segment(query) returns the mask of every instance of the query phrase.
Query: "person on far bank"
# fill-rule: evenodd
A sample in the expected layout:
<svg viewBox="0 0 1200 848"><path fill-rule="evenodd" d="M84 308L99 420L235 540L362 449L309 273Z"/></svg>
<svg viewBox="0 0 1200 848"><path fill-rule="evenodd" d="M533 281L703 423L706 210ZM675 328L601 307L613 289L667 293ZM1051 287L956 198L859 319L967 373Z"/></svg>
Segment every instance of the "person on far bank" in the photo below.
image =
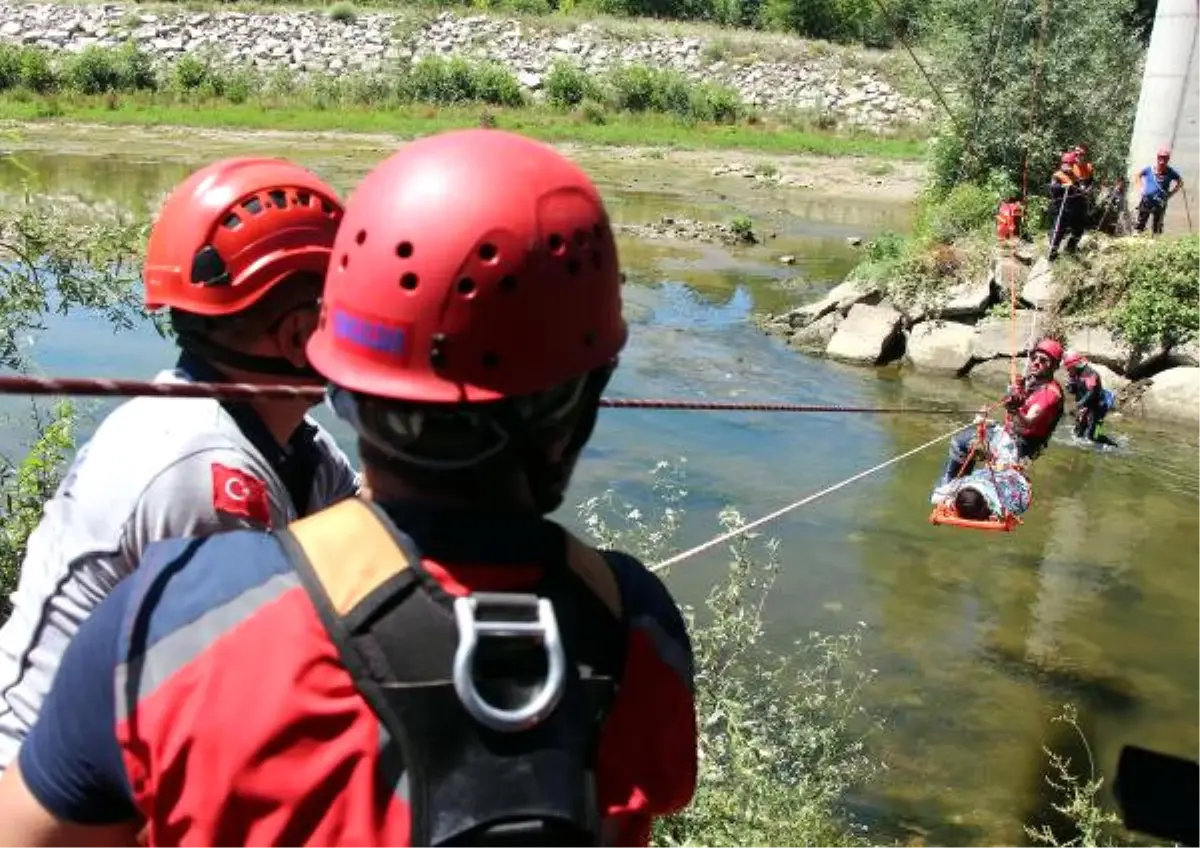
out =
<svg viewBox="0 0 1200 848"><path fill-rule="evenodd" d="M1139 233L1144 232L1147 221L1152 219L1152 234L1161 236L1168 202L1183 186L1182 176L1170 164L1170 150L1164 147L1158 150L1155 163L1145 167L1136 175L1135 186L1141 193L1135 229Z"/></svg>
<svg viewBox="0 0 1200 848"><path fill-rule="evenodd" d="M250 527L277 527L356 493L358 474L330 436L308 416L309 400L222 402L208 398L140 398L129 400L111 412L77 454L28 541L10 617L0 630L0 772L10 764L38 715L71 638L102 599L135 570L148 545L162 539ZM275 158L224 159L195 172L170 192L150 233L143 272L147 308L168 308L180 352L175 368L157 374L156 382L229 381L257 384L321 385L309 364L304 344L316 326L324 274L343 208L333 189L301 166Z"/></svg>
<svg viewBox="0 0 1200 848"><path fill-rule="evenodd" d="M1048 258L1052 262L1058 258L1060 245L1066 238L1066 251L1074 254L1085 229L1087 214L1087 199L1075 172L1077 157L1073 150L1062 155L1060 166L1052 175L1049 188L1051 200L1050 212L1052 228Z"/></svg>
<svg viewBox="0 0 1200 848"><path fill-rule="evenodd" d="M1062 416L1064 407L1064 393L1054 374L1063 356L1063 347L1057 340L1047 337L1038 342L1030 354L1026 373L1017 385L1010 386L1004 399L1009 425L1005 427L994 421L988 423L985 435L988 444L983 446L991 457L1007 464L1027 463L1038 457L1048 444ZM944 490L953 480L972 473L978 452L972 453L972 449L977 435L974 429L965 429L951 438L948 457L936 489Z"/></svg>
<svg viewBox="0 0 1200 848"><path fill-rule="evenodd" d="M475 129L428 136L408 144L373 170L352 193L334 248L319 325L306 350L313 365L328 379L331 408L356 432L367 485L363 494L273 532L244 531L159 543L82 627L15 767L0 780L0 840L10 844L130 844L141 830L146 845L648 845L653 820L688 805L698 778L693 656L682 615L663 583L632 555L589 547L546 516L559 507L598 417L600 399L627 339L616 241L600 194L584 171L550 147L505 131Z"/></svg>

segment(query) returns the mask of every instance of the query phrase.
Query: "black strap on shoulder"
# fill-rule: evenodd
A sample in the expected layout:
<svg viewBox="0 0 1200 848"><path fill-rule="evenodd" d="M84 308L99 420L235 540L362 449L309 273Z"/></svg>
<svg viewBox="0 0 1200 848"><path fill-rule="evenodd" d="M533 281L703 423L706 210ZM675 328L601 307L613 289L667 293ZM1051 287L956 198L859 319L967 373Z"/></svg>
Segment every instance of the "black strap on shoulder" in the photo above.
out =
<svg viewBox="0 0 1200 848"><path fill-rule="evenodd" d="M358 561L361 538L343 536L339 541L313 544L314 532L278 534L346 667L395 745L395 787L407 783L413 845L563 845L599 843L600 812L596 807L594 772L599 731L612 703L624 664L625 626L563 562L541 563L544 577L532 590L552 602L567 660L561 698L549 715L533 727L511 732L492 729L469 716L454 685L453 670L460 634L453 610L453 599L423 566L419 550L378 508L370 507L371 519L383 523L405 565L380 567ZM471 678L479 695L499 708L516 708L540 689L548 668L544 649L531 639L480 639ZM361 511L354 520L320 528L323 534L363 533ZM329 583L345 573L359 573L357 594ZM312 559L341 549L337 570ZM379 535L360 546L369 550Z"/></svg>

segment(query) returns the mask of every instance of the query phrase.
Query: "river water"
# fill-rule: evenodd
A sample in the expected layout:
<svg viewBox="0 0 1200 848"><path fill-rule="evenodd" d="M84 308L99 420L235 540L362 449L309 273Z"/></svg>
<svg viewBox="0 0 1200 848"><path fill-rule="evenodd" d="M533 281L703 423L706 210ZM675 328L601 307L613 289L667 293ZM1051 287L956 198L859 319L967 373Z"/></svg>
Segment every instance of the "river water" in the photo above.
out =
<svg viewBox="0 0 1200 848"><path fill-rule="evenodd" d="M928 492L945 456L940 445L779 519L767 531L782 541L783 572L768 605L771 642L781 649L809 631L844 632L865 625L867 661L879 674L865 692L866 708L887 723L872 743L890 769L854 800L879 841L918 844L1021 844L1022 826L1045 806L1043 743L1052 740L1050 719L1064 702L1077 705L1100 769L1111 778L1119 748L1128 742L1194 757L1198 746L1198 470L1196 433L1115 421L1107 428L1128 438L1124 451L1101 455L1060 440L1037 465L1034 505L1024 526L1014 534L982 534L928 525ZM777 235L763 247L734 252L659 242L622 241L631 341L610 391L613 396L702 398L858 405L943 403L974 407L987 398L968 384L847 367L798 354L753 329L751 314L817 295L839 280L856 258L845 237L908 225L903 206L808 196L673 168L670 158L634 161L598 151L579 156L596 174L617 222L644 223L666 213L721 221L744 211ZM682 545L696 544L717 532L716 513L727 503L755 518L946 432L956 423L941 417L604 411L572 494L571 504L612 485L636 503L645 494L646 472L659 459L687 458L689 496ZM12 139L21 165L0 158L0 189L11 199L24 180L38 193L138 215L151 207L169 186L206 158L268 145L263 141L203 142L187 136L95 145L78 132L47 141L44 133L36 142ZM95 316L58 317L33 341L32 355L46 374L140 377L170 361L170 348L149 329L115 334ZM328 140L287 153L314 167L344 192L381 154ZM723 573L719 549L675 567L668 581L680 600L696 603ZM14 416L0 439L5 453L19 449L22 401L5 399L3 409ZM785 252L798 257L792 268L776 261ZM575 523L574 510L564 507L562 521ZM93 415L110 405L89 402Z"/></svg>

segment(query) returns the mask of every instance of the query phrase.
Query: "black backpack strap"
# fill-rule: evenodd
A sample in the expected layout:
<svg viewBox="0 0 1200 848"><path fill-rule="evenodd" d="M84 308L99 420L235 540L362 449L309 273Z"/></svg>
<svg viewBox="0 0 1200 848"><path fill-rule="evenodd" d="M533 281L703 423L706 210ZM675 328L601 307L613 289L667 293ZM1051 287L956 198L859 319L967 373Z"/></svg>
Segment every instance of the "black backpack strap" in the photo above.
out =
<svg viewBox="0 0 1200 848"><path fill-rule="evenodd" d="M293 525L281 538L347 669L392 739L393 785L407 788L414 844L448 845L459 844L596 844L600 827L593 779L599 730L611 704L624 660L619 583L601 556L564 533L567 562L541 563L545 577L532 593L481 593L453 598L425 571L417 547L373 505L352 499Z"/></svg>

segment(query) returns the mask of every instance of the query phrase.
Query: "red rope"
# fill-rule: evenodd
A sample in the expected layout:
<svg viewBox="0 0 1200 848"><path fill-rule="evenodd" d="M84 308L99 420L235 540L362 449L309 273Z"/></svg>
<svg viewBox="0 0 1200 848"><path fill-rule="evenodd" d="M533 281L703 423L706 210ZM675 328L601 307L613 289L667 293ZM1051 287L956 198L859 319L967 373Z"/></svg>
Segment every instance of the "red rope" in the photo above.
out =
<svg viewBox="0 0 1200 848"><path fill-rule="evenodd" d="M0 395L10 394L33 395L196 397L232 400L303 399L320 402L326 393L323 388L280 385L263 385L240 383L173 383L95 378L48 378L24 376L0 376ZM742 411L767 412L955 415L972 414L974 410L927 407L862 407L826 404L747 403L664 399L636 399L602 398L600 405L607 408L701 411Z"/></svg>

